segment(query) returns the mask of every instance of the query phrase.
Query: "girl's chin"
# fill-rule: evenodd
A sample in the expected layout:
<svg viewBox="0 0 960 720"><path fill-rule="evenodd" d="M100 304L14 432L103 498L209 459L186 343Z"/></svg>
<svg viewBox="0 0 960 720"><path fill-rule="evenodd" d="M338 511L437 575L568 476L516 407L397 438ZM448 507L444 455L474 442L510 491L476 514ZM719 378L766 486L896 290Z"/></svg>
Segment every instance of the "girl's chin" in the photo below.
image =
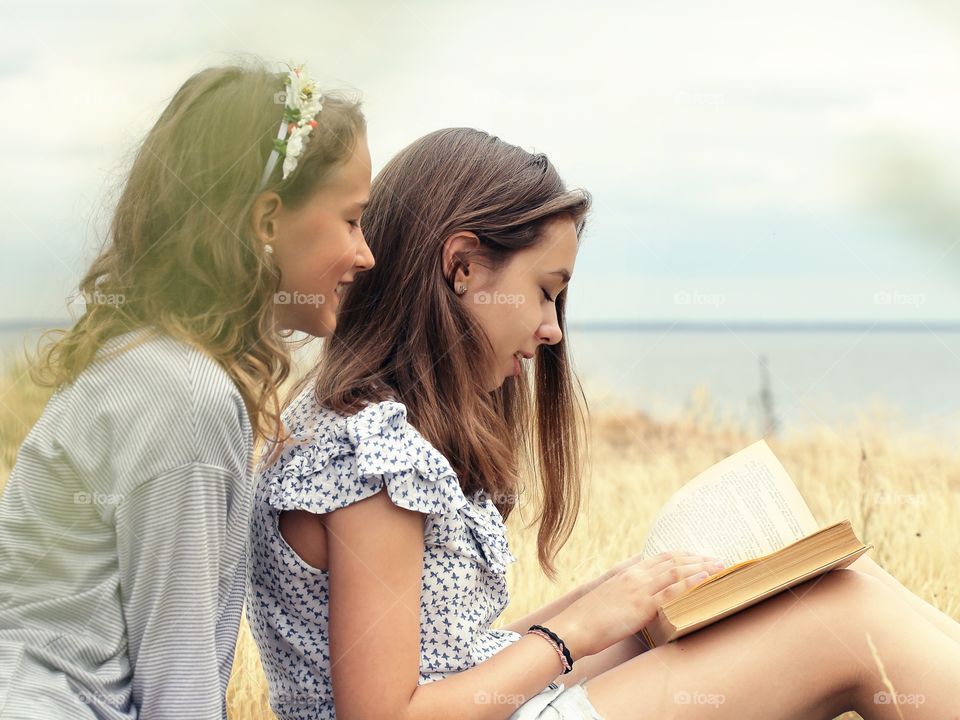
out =
<svg viewBox="0 0 960 720"><path fill-rule="evenodd" d="M331 317L333 318L325 319L320 327L316 328L316 332L311 334L318 338L326 338L332 336L336 329L337 323L336 316Z"/></svg>
<svg viewBox="0 0 960 720"><path fill-rule="evenodd" d="M505 375L501 375L492 382L494 382L493 386L488 388L488 392L493 392L499 389L506 383L517 377L512 373Z"/></svg>

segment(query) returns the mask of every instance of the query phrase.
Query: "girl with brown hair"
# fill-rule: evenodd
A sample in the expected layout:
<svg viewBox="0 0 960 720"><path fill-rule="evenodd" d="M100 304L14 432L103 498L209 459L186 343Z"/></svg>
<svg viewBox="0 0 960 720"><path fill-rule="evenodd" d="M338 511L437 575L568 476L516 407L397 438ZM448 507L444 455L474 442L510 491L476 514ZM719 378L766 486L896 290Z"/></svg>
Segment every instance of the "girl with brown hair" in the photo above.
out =
<svg viewBox="0 0 960 720"><path fill-rule="evenodd" d="M291 369L285 339L293 329L319 337L333 332L341 287L374 263L358 224L372 176L363 116L354 100L320 94L301 66L281 74L255 64L202 69L180 87L138 149L112 219L108 241L79 285L87 309L75 324L47 345L34 369L39 379L57 389L22 445L0 505L0 718L226 718L225 699L241 614L245 573L244 545L253 491L253 443L280 435L278 389Z"/></svg>
<svg viewBox="0 0 960 720"><path fill-rule="evenodd" d="M418 140L392 159L374 181L363 223L378 264L351 287L317 373L283 413L292 433L289 443L261 467L249 542L248 615L269 682L271 705L281 719L469 718L498 720L702 717L700 698L723 699L708 709L712 718L830 717L852 707L877 717L893 717L890 706L873 705L873 693L886 689L870 669L869 632L898 688L927 695L917 717L946 717L951 704L949 679L960 670L960 645L913 610L891 586L863 571L836 571L666 646L646 651L634 635L653 618L656 607L720 569L709 559L679 551L652 558L631 557L547 606L501 629L492 626L507 604L506 567L513 562L503 522L528 490L539 499L538 557L543 571L554 578L553 558L573 527L579 504L584 402L570 366L565 339L567 293L590 200L586 193L566 190L551 162L482 132L461 128L438 131ZM924 648L938 659L935 668L922 661Z"/></svg>

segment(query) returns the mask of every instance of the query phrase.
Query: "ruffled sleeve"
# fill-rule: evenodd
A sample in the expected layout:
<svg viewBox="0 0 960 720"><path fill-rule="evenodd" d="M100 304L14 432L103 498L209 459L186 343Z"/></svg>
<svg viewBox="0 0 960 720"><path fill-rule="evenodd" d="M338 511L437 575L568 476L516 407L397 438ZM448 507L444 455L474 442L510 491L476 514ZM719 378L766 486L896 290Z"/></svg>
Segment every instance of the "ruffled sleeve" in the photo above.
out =
<svg viewBox="0 0 960 720"><path fill-rule="evenodd" d="M280 461L269 471L268 496L270 504L279 510L303 509L318 514L327 513L376 494L384 485L392 502L399 507L427 514L444 513L464 507L468 502L461 489L458 478L447 460L407 422L405 405L389 400L368 405L356 414L341 418L310 442L296 447L291 454L284 453Z"/></svg>
<svg viewBox="0 0 960 720"><path fill-rule="evenodd" d="M507 566L517 561L509 547L506 531L499 512L492 500L481 491L474 494L474 500L465 504L461 511L464 522L474 539L479 556L494 573L501 574L506 571Z"/></svg>

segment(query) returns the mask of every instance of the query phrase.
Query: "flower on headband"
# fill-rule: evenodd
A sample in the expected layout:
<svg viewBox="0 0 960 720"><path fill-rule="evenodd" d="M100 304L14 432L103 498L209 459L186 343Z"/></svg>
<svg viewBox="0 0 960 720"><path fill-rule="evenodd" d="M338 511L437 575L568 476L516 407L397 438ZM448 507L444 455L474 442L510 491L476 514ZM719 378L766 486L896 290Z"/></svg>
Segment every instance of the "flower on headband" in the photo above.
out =
<svg viewBox="0 0 960 720"><path fill-rule="evenodd" d="M301 68L296 68L285 77L286 96L285 105L289 108L297 108L303 101L303 92L306 88L303 76L299 73L303 72Z"/></svg>
<svg viewBox="0 0 960 720"><path fill-rule="evenodd" d="M284 157L282 178L286 179L295 168L303 151L309 135L317 123L315 117L322 109L322 97L306 70L301 66L292 67L285 80L285 97L284 120L287 124L287 139L278 138L274 142L274 150Z"/></svg>
<svg viewBox="0 0 960 720"><path fill-rule="evenodd" d="M294 129L288 138L284 155L283 170L283 180L294 170L303 151L307 136L313 128L309 125L305 125Z"/></svg>

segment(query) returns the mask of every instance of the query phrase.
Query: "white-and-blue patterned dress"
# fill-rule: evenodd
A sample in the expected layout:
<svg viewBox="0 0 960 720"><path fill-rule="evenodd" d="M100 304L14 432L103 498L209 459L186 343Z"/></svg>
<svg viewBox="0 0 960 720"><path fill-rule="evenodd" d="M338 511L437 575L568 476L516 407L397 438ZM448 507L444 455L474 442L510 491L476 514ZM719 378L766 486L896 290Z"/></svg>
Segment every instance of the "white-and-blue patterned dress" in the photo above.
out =
<svg viewBox="0 0 960 720"><path fill-rule="evenodd" d="M509 548L502 517L490 498L479 492L467 498L449 462L408 423L404 404L391 400L370 404L353 416L342 416L318 405L309 385L284 412L284 420L293 438L273 465L260 469L252 517L248 551L247 614L269 684L271 707L281 720L335 718L331 680L328 627L328 572L305 563L279 534L277 522L280 510L304 509L317 514L330 512L375 494L384 486L395 505L426 514L421 595L421 634L420 685L476 666L522 637L516 632L490 628L509 602L505 568L516 560Z"/></svg>

